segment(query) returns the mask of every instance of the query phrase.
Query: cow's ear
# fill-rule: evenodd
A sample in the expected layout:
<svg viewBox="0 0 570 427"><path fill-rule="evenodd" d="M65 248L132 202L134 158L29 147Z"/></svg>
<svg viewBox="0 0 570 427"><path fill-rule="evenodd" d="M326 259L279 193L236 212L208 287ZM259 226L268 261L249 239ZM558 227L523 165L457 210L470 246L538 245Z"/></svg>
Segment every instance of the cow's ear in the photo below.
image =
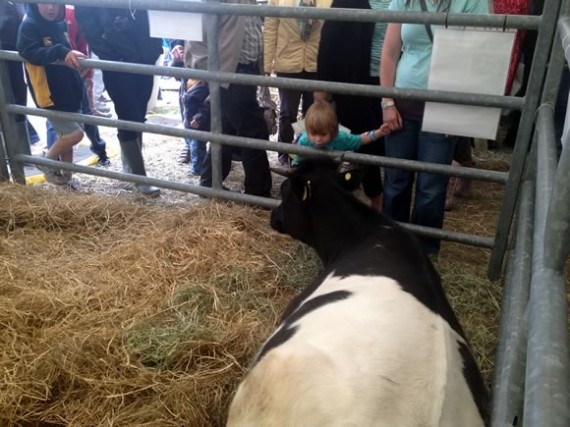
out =
<svg viewBox="0 0 570 427"><path fill-rule="evenodd" d="M292 189L295 195L298 199L304 203L310 201L312 196L311 181L299 176L290 179Z"/></svg>

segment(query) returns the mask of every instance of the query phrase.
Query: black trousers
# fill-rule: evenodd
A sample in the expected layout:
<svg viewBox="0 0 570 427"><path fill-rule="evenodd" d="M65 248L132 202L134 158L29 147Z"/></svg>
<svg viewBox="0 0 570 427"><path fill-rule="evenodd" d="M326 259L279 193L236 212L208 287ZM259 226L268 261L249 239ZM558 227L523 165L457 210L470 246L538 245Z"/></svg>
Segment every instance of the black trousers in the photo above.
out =
<svg viewBox="0 0 570 427"><path fill-rule="evenodd" d="M222 132L225 134L260 139L268 141L269 137L266 123L263 116L263 110L257 103L255 86L232 84L227 89L221 88ZM225 179L229 173L233 154L237 153L241 158L245 174L244 185L246 194L269 197L272 185L267 155L264 150L245 148L236 148L228 146L222 146L222 178ZM212 187L212 165L211 154L209 151L205 157L199 185L207 187ZM243 66L239 64L236 73L259 74L254 67Z"/></svg>
<svg viewBox="0 0 570 427"><path fill-rule="evenodd" d="M340 124L349 128L353 134L360 134L380 127L382 123L381 107L379 98L335 94L333 97L336 107L337 116ZM370 198L378 196L383 193L383 185L379 166L365 166L366 168L362 183L365 194ZM383 156L385 152L384 147L384 139L383 138L373 143L362 146L358 152L366 154ZM370 78L367 84L375 85L379 84L377 78Z"/></svg>
<svg viewBox="0 0 570 427"><path fill-rule="evenodd" d="M147 106L153 87L153 76L110 71L103 71L103 80L107 91L113 102L119 120L126 120L141 123L145 123ZM140 137L141 133L120 129L118 129L118 137L119 141L131 141Z"/></svg>
<svg viewBox="0 0 570 427"><path fill-rule="evenodd" d="M24 106L24 108L27 104L27 87L24 78L24 74L23 65L21 62L13 61L6 61L9 77L10 84L12 91L14 104ZM21 122L25 121L25 115L15 115L15 122Z"/></svg>
<svg viewBox="0 0 570 427"><path fill-rule="evenodd" d="M294 132L292 127L292 123L296 122L300 103L302 102L302 113L303 117L310 106L313 102L313 91L306 91L290 89L281 89L280 87L279 92L280 104L279 113L278 142L292 143L294 137ZM277 73L278 77L316 80L316 73L303 71L299 73Z"/></svg>

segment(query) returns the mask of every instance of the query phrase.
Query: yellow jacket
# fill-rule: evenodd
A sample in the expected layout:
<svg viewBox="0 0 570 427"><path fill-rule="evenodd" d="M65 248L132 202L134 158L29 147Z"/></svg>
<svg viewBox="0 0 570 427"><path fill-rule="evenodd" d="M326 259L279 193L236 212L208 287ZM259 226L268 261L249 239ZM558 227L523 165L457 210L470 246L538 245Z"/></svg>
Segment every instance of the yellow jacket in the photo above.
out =
<svg viewBox="0 0 570 427"><path fill-rule="evenodd" d="M317 64L317 55L323 21L319 20L313 24L310 37L304 42L301 38L298 20L294 18L286 18L266 17L264 24L264 72L269 73L273 72L292 73L298 73L303 71L316 72ZM295 7L297 0L269 0L268 5L272 6ZM316 0L316 8L329 8L333 0Z"/></svg>

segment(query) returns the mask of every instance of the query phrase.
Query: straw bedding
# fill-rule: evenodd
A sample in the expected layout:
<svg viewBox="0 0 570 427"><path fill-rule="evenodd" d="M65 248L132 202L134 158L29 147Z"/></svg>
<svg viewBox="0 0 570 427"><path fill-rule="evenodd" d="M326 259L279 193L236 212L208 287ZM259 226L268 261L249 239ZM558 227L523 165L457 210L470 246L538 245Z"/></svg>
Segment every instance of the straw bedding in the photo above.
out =
<svg viewBox="0 0 570 427"><path fill-rule="evenodd" d="M0 336L0 425L7 426L219 426L224 424L228 402L255 351L274 327L285 305L318 271L319 263L311 249L269 229L267 211L239 205L209 202L191 205L160 206L118 200L112 197L62 192L48 189L5 185L0 187ZM501 287L484 279L488 251L446 243L437 263L451 299L469 336L487 379L491 375ZM490 233L494 226L501 187L478 183L475 200L462 202L447 218L447 228Z"/></svg>

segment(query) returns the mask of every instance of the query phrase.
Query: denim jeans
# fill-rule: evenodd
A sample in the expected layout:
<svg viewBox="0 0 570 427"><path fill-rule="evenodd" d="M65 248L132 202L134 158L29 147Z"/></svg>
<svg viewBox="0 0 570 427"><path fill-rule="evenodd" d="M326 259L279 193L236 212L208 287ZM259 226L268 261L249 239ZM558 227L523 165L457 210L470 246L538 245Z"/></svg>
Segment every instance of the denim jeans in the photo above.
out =
<svg viewBox="0 0 570 427"><path fill-rule="evenodd" d="M383 212L397 221L436 228L442 228L443 224L446 191L448 176L421 172L417 173L414 206L410 216L410 212L415 172L411 171L385 168L385 174ZM421 122L417 121L404 119L402 129L389 135L385 139L385 148L386 156L396 158L421 161L447 165L451 164L455 147L455 141L451 138L447 138L442 134L421 131ZM437 254L440 246L440 241L436 239L420 238L427 254Z"/></svg>
<svg viewBox="0 0 570 427"><path fill-rule="evenodd" d="M187 139L191 156L190 173L194 175L201 175L202 171L202 167L206 154L206 142L193 139Z"/></svg>

